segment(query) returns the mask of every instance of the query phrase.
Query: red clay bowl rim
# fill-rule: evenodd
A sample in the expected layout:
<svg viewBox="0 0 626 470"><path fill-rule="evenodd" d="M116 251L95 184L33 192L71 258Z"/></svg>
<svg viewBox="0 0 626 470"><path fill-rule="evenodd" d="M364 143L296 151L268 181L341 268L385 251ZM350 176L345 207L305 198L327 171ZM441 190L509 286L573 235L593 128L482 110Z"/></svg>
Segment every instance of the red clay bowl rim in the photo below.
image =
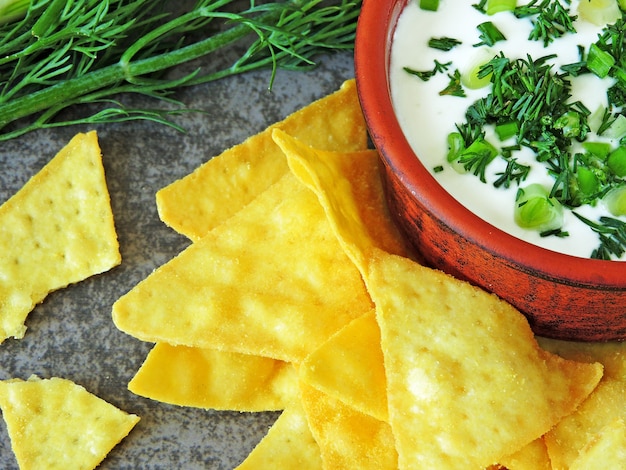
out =
<svg viewBox="0 0 626 470"><path fill-rule="evenodd" d="M414 196L455 232L461 234L487 251L507 260L524 271L565 284L586 284L602 290L607 288L626 290L626 262L590 259L572 256L545 249L519 239L495 227L476 216L447 193L415 156L396 119L389 94L387 45L393 32L388 25L395 25L399 13L409 0L363 0L362 8L357 27L355 50L355 73L358 93L371 137L385 164Z"/></svg>

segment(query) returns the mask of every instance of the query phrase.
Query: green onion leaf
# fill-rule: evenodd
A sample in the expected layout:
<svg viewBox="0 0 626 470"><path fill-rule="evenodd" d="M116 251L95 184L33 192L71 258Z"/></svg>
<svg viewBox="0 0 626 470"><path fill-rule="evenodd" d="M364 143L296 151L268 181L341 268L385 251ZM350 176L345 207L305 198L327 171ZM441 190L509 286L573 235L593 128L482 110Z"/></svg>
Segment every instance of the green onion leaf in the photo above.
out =
<svg viewBox="0 0 626 470"><path fill-rule="evenodd" d="M587 59L587 66L588 70L600 78L605 78L611 69L615 64L615 60L611 54L601 49L596 43L592 43L589 48Z"/></svg>
<svg viewBox="0 0 626 470"><path fill-rule="evenodd" d="M560 203L554 198L549 197L548 191L542 186L538 184L532 184L524 188L520 188L516 196L516 203L514 211L514 218L516 223L523 228L543 232L555 230L561 228L563 223L563 209Z"/></svg>
<svg viewBox="0 0 626 470"><path fill-rule="evenodd" d="M612 151L609 155L607 159L607 164L609 168L613 171L613 173L619 177L623 177L626 176L626 147L619 147Z"/></svg>
<svg viewBox="0 0 626 470"><path fill-rule="evenodd" d="M486 11L487 15L492 15L499 12L506 11L513 11L517 5L517 0L487 0Z"/></svg>
<svg viewBox="0 0 626 470"><path fill-rule="evenodd" d="M439 0L419 0L419 6L422 10L433 11L437 11L439 6Z"/></svg>
<svg viewBox="0 0 626 470"><path fill-rule="evenodd" d="M626 186L622 185L614 188L607 192L602 199L602 201L611 214L615 216L626 216Z"/></svg>
<svg viewBox="0 0 626 470"><path fill-rule="evenodd" d="M497 28L493 22L488 21L478 25L477 28L480 34L479 35L480 42L474 45L476 47L483 45L492 46L499 41L506 40L506 38L501 31Z"/></svg>

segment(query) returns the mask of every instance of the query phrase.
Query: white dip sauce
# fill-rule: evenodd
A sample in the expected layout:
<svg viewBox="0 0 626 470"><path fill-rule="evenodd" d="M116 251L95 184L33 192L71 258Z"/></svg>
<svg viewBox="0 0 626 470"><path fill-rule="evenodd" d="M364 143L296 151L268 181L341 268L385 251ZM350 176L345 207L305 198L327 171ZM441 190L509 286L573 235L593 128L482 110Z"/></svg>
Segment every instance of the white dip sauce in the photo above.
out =
<svg viewBox="0 0 626 470"><path fill-rule="evenodd" d="M527 40L532 27L530 19L518 19L510 11L488 16L471 6L479 0L441 0L438 12L420 10L417 0L411 0L399 18L392 45L390 83L393 103L401 127L414 151L450 194L480 217L512 235L551 250L587 258L599 244L598 235L566 209L563 230L569 233L568 237L540 236L538 232L521 228L515 223L513 213L517 185L513 184L508 189L496 188L491 184L505 167L505 161L498 157L487 167L487 185L471 174L460 174L446 163L448 134L456 131L455 124L465 122L465 111L477 99L489 94L490 86L477 90L465 89L466 98L439 94L450 82L449 76L456 68L462 72L473 65L479 48L472 46L480 41L477 25L490 20L507 38L491 46L492 57L502 51L509 59L526 58L528 53L533 60L555 53L559 56L551 63L560 64L576 63L580 60L578 45L587 46L597 40L602 27L580 20L573 22L578 34L566 34L545 47L542 41ZM612 79L602 80L591 74L585 74L578 77L568 77L572 84L572 101L580 100L592 113L600 106L607 106L606 90L612 83ZM536 163L533 152L527 149L517 154L518 161L534 166L523 186L536 182L550 189L555 182L542 165ZM406 72L404 66L419 71L433 70L435 60L441 63L453 62L447 72L435 74L428 82ZM446 52L428 47L427 42L432 38L448 37L458 39L463 43ZM595 221L602 215L613 217L600 203L595 207L583 206L576 209L576 213ZM501 145L496 137L487 133L486 140L497 146ZM570 15L577 15L577 0L572 0ZM445 169L439 173L433 170L439 165ZM588 140L599 140L597 136L590 134Z"/></svg>

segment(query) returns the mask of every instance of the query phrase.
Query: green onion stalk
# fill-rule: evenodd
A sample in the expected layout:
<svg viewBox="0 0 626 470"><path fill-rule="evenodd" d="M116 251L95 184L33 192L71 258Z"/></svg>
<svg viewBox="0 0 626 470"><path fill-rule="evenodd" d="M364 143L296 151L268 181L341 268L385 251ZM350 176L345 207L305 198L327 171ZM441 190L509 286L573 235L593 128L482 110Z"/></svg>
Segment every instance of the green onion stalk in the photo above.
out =
<svg viewBox="0 0 626 470"><path fill-rule="evenodd" d="M5 24L24 17L26 14L30 5L30 0L0 0L0 24Z"/></svg>
<svg viewBox="0 0 626 470"><path fill-rule="evenodd" d="M169 116L185 110L184 105L170 97L175 90L259 69L270 70L268 86L271 90L277 69L308 70L315 68L317 56L328 52L353 50L357 22L362 0L290 0L258 2L254 0L199 0L191 7L181 12L179 3L155 0L34 0L0 3L4 8L0 13L0 140L7 140L37 129L87 123L92 124L145 119L179 128ZM232 64L217 70L201 65L190 73L176 74L183 64L209 57L228 48L238 51L241 44L245 45ZM174 109L128 109L119 100L119 96L129 93L145 95L174 105ZM62 110L86 104L97 106L93 114L70 121L60 118Z"/></svg>

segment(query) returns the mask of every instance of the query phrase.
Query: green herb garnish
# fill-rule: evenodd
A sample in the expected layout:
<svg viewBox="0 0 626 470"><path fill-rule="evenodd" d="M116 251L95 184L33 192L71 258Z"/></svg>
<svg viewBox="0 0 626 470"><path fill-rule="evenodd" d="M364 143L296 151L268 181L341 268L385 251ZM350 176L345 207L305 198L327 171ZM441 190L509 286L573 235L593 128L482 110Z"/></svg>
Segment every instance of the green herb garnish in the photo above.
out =
<svg viewBox="0 0 626 470"><path fill-rule="evenodd" d="M600 243L598 247L592 251L590 257L595 259L610 260L614 258L620 258L626 251L626 222L615 218L607 217L600 217L599 222L595 222L588 219L575 212L573 213L576 217L590 227L593 231L597 233L600 239Z"/></svg>
<svg viewBox="0 0 626 470"><path fill-rule="evenodd" d="M277 1L260 4L230 0L200 0L188 11L178 14L166 10L168 3L157 0L77 0L73 2L54 0L40 0L31 4L24 18L0 26L0 140L5 140L36 129L79 123L113 122L134 119L147 119L175 126L166 116L173 111L127 110L117 100L122 93L138 93L177 105L177 112L184 107L169 95L173 90L263 68L271 70L269 82L271 88L277 68L305 70L315 66L315 56L326 51L352 50L361 0L299 0ZM235 61L220 69L200 68L181 76L168 75L175 67L214 54L243 41L247 44ZM100 110L75 122L55 120L66 107L81 104L96 104Z"/></svg>
<svg viewBox="0 0 626 470"><path fill-rule="evenodd" d="M569 15L569 1L563 0L567 7L559 0L531 0L527 5L519 6L514 9L515 16L519 18L530 18L533 24L533 28L529 36L530 40L542 41L545 47L555 39L569 32L575 33L576 31L573 25L576 15Z"/></svg>
<svg viewBox="0 0 626 470"><path fill-rule="evenodd" d="M428 47L445 51L449 51L458 45L463 43L459 40L448 37L442 37L436 38L434 37L428 40Z"/></svg>
<svg viewBox="0 0 626 470"><path fill-rule="evenodd" d="M415 75L423 81L427 81L431 78L438 73L446 72L451 64L451 62L443 63L439 62L435 59L434 64L435 64L433 69L424 71L420 71L413 69L409 67L404 67L403 70L412 75Z"/></svg>
<svg viewBox="0 0 626 470"><path fill-rule="evenodd" d="M459 97L466 97L466 94L461 83L461 73L457 68L452 75L448 74L449 79L449 83L444 89L439 92L439 95L447 95Z"/></svg>

